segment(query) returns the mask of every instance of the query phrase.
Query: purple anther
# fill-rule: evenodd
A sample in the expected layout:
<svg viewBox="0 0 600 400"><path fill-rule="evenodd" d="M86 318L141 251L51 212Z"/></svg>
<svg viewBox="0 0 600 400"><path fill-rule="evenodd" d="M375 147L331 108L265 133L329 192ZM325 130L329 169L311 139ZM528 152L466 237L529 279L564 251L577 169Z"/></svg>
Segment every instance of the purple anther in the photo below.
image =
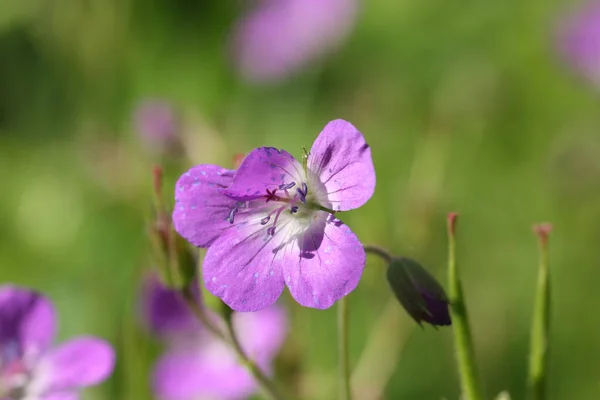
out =
<svg viewBox="0 0 600 400"><path fill-rule="evenodd" d="M281 190L287 190L292 188L297 184L294 182L290 182L292 183L285 184L285 183L280 185L279 188Z"/></svg>
<svg viewBox="0 0 600 400"><path fill-rule="evenodd" d="M306 183L302 183L301 188L297 188L297 191L299 198L300 199L302 203L305 203L308 190Z"/></svg>
<svg viewBox="0 0 600 400"><path fill-rule="evenodd" d="M237 206L236 208L231 209L227 218L227 219L230 223L231 224L235 223L234 222L235 215L237 214L238 210Z"/></svg>
<svg viewBox="0 0 600 400"><path fill-rule="evenodd" d="M267 216L260 220L261 225L265 225L269 222L270 218L270 216Z"/></svg>
<svg viewBox="0 0 600 400"><path fill-rule="evenodd" d="M298 206L292 206L290 210L290 213L293 214L297 212L298 210Z"/></svg>
<svg viewBox="0 0 600 400"><path fill-rule="evenodd" d="M275 232L275 225L272 226L267 229L267 234L270 236L274 236Z"/></svg>

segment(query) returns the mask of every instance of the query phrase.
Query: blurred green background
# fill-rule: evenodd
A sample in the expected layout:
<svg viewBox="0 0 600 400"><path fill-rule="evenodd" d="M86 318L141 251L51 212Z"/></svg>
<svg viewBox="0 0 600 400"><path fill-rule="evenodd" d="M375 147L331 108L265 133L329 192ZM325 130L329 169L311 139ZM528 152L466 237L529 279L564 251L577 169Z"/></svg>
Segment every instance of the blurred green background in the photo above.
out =
<svg viewBox="0 0 600 400"><path fill-rule="evenodd" d="M151 165L165 160L169 196L177 176L194 163L232 164L232 156L262 145L282 147L299 156L329 120L343 117L357 126L371 143L378 182L376 193L366 206L342 216L365 243L375 243L420 261L445 284L446 254L445 213L460 212L458 256L474 334L477 355L488 398L508 389L515 400L524 398L529 329L537 267L537 250L531 224L542 221L552 222L551 257L553 296L549 399L600 399L600 253L598 241L600 234L600 97L564 67L554 51L554 28L565 12L564 3L543 1L364 0L356 27L338 51L276 85L248 85L236 77L226 53L232 26L243 11L242 2L230 0L2 0L0 8L0 281L38 288L54 299L60 315L60 339L87 332L112 340L120 353L116 373L107 383L85 392L83 399L151 399L147 377L159 348L139 324L137 295L140 277L151 264L146 229L151 206ZM370 257L360 286L351 296L351 353L358 399L369 399L381 392L385 399L458 399L459 391L450 329L418 328L397 304L390 308L384 264ZM292 333L280 358L280 378L303 399L333 399L336 391L335 309L321 311L299 308L285 295L292 319ZM182 120L180 133L189 159L162 158L145 150L131 121L136 105L151 97L170 102Z"/></svg>

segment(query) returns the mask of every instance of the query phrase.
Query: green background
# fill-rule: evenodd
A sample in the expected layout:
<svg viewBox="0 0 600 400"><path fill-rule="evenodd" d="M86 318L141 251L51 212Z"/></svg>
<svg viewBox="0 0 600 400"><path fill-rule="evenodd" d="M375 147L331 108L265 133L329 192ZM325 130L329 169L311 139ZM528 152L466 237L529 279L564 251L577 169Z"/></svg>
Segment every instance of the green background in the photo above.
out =
<svg viewBox="0 0 600 400"><path fill-rule="evenodd" d="M458 256L482 376L488 399L507 389L516 400L524 397L530 322L537 265L537 248L531 225L545 220L554 223L550 252L553 294L548 399L600 399L600 239L600 97L563 65L555 50L555 30L567 10L564 5L544 0L520 1L365 0L354 31L340 49L278 85L252 86L239 81L227 57L229 34L243 7L234 0L2 0L0 8L0 281L33 287L50 295L60 314L60 340L86 333L104 336L116 345L119 357L116 372L108 382L85 392L84 399L149 399L148 374L160 348L143 330L137 316L139 280L151 263L146 229L151 207L151 166L161 158L145 151L132 125L132 113L142 99L157 98L169 101L182 117L182 135L190 160L168 160L168 194L177 176L194 163L232 164L232 156L262 145L282 147L299 156L329 120L342 117L356 125L370 142L377 173L377 190L366 206L341 216L365 243L380 244L398 254L417 258L445 284L446 243L445 216L448 211L460 212ZM459 391L450 329L419 328L396 303L391 308L383 263L370 257L359 288L351 296L351 361L358 369L356 380L360 400L382 389L386 399L458 399ZM333 399L336 391L335 308L324 311L299 308L285 295L292 323L291 334L279 361L279 377L303 399Z"/></svg>

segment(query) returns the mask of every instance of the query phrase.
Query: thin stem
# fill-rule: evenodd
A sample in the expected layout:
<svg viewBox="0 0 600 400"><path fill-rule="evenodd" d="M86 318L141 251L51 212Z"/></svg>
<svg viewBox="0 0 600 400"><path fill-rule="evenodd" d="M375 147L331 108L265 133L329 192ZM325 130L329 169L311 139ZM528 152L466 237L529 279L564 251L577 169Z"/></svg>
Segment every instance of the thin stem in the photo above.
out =
<svg viewBox="0 0 600 400"><path fill-rule="evenodd" d="M340 400L351 400L352 396L351 392L350 377L349 354L348 326L349 310L347 296L346 296L339 300L337 312L338 334L339 379L340 389L339 396Z"/></svg>
<svg viewBox="0 0 600 400"><path fill-rule="evenodd" d="M285 398L279 391L271 379L265 375L262 371L247 355L241 346L232 323L232 319L230 317L226 322L227 329L229 336L229 342L240 359L245 365L268 396L274 400L284 400Z"/></svg>
<svg viewBox="0 0 600 400"><path fill-rule="evenodd" d="M182 294L186 303L189 308L200 322L205 327L213 334L223 341L230 342L226 336L210 319L208 315L203 307L199 305L194 296L193 292L190 289L186 288L182 290Z"/></svg>
<svg viewBox="0 0 600 400"><path fill-rule="evenodd" d="M448 266L449 294L451 305L451 313L453 326L458 367L460 372L461 386L465 400L480 400L483 398L478 379L478 376L467 311L465 303L461 284L456 263L455 250L455 236L457 213L450 213L448 216L448 237L449 243Z"/></svg>
<svg viewBox="0 0 600 400"><path fill-rule="evenodd" d="M546 396L546 381L547 363L549 342L550 308L550 291L549 272L548 249L548 238L551 228L549 224L542 224L534 227L534 230L538 237L540 255L537 288L532 325L530 348L529 368L528 375L528 387L529 395L532 400L544 400Z"/></svg>
<svg viewBox="0 0 600 400"><path fill-rule="evenodd" d="M364 245L364 249L366 253L370 253L378 256L382 259L387 263L389 263L393 260L393 256L386 250L378 246L374 245Z"/></svg>

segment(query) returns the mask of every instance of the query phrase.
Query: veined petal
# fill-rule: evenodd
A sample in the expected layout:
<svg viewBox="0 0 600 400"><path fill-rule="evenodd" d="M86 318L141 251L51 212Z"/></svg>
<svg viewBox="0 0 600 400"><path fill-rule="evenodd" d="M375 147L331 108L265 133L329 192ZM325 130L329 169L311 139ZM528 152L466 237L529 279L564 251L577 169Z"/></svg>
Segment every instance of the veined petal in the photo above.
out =
<svg viewBox="0 0 600 400"><path fill-rule="evenodd" d="M203 276L206 288L213 294L220 298L235 311L257 311L272 305L280 296L284 287L282 272L283 264L288 261L285 257L292 249L294 219L290 218L279 222L273 236L267 234L268 225L260 225L260 216L254 218L250 216L247 221L242 221L233 228L227 231L214 242L207 251L203 266Z"/></svg>
<svg viewBox="0 0 600 400"><path fill-rule="evenodd" d="M173 213L173 223L176 231L193 245L200 247L207 247L226 229L230 227L228 217L231 211L236 206L236 201L222 195L222 189L228 186L232 181L233 171L222 168L216 165L205 164L193 167L179 178L175 190L175 205Z"/></svg>
<svg viewBox="0 0 600 400"><path fill-rule="evenodd" d="M256 199L265 196L267 188L271 190L276 189L283 184L289 184L293 182L298 186L303 181L304 173L301 165L292 155L284 150L280 150L273 147L261 147L253 150L247 155L234 175L233 181L229 187L223 191L230 198L240 201L247 201Z"/></svg>
<svg viewBox="0 0 600 400"><path fill-rule="evenodd" d="M345 211L357 208L363 205L370 199L374 192L376 179L370 148L363 136L350 122L339 119L330 122L326 125L315 141L311 149L308 160L308 168L319 178L320 182L310 183L310 185L322 185L324 189L316 188L315 192L319 197L321 204L331 203L334 209L340 211Z"/></svg>
<svg viewBox="0 0 600 400"><path fill-rule="evenodd" d="M212 347L201 347L167 352L158 362L154 370L152 380L153 391L158 398L168 400L190 400L200 398L231 400L236 400L249 397L256 389L256 385L252 377L239 363L234 353L222 343L215 340Z"/></svg>
<svg viewBox="0 0 600 400"><path fill-rule="evenodd" d="M263 368L269 366L271 362L283 344L288 332L288 322L285 310L280 306L276 304L272 306L256 312L236 313L233 314L233 325L240 339L242 347L250 357L258 363Z"/></svg>
<svg viewBox="0 0 600 400"><path fill-rule="evenodd" d="M0 289L0 354L7 345L15 348L11 351L18 352L14 356L26 354L37 354L45 350L51 343L54 338L56 328L55 321L55 311L50 301L40 293L10 285L2 285Z"/></svg>
<svg viewBox="0 0 600 400"><path fill-rule="evenodd" d="M353 291L357 286L362 274L366 260L366 255L361 243L353 232L339 220L333 218L330 214L320 211L318 217L307 231L297 240L297 256L294 262L289 262L284 265L284 273L285 281L294 299L300 304L306 307L325 309L331 307L337 300Z"/></svg>
<svg viewBox="0 0 600 400"><path fill-rule="evenodd" d="M115 362L115 354L112 346L103 340L92 337L80 337L68 341L56 347L44 355L39 364L37 373L46 375L47 383L50 392L56 391L60 392L97 384L109 377L113 370Z"/></svg>

